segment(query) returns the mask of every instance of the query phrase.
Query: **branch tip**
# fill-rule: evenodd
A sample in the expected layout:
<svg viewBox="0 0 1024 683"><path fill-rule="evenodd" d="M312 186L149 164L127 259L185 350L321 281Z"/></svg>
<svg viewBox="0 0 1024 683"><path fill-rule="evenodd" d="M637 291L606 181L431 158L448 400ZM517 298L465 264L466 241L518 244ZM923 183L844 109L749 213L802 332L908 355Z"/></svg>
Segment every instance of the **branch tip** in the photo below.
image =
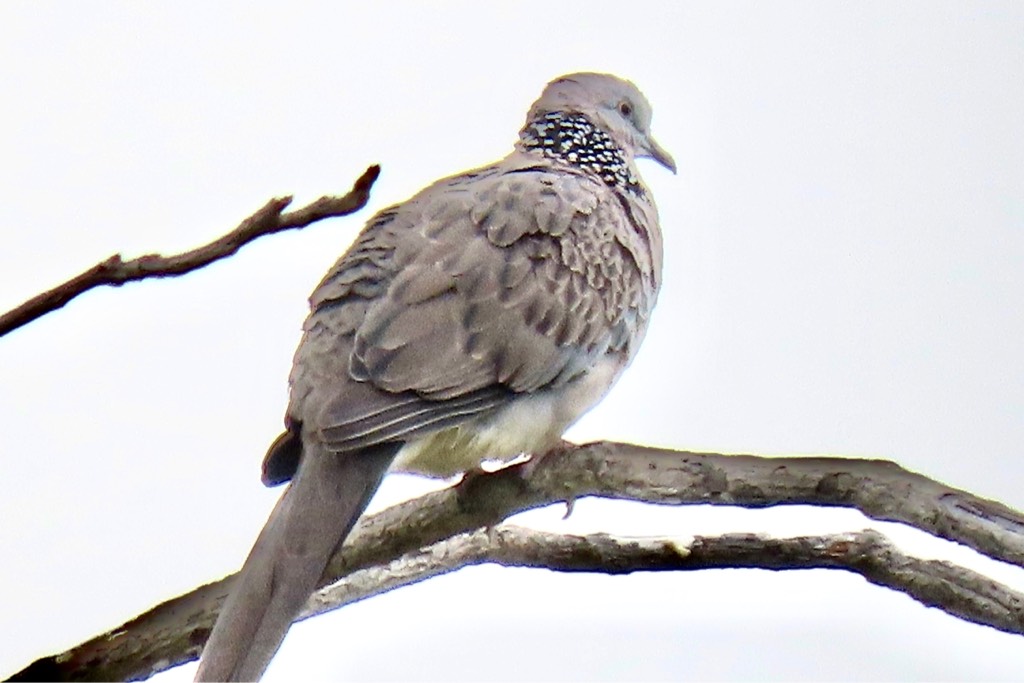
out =
<svg viewBox="0 0 1024 683"><path fill-rule="evenodd" d="M353 191L364 192L369 190L379 177L381 170L380 164L373 164L367 168L364 172L356 181L353 186Z"/></svg>

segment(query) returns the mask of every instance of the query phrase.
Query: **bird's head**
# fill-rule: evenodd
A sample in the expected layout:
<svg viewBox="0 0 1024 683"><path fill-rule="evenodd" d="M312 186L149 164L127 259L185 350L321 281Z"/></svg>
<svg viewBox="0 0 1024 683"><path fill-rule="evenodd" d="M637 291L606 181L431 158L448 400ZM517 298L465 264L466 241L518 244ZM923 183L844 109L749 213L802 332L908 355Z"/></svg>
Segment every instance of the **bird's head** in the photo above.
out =
<svg viewBox="0 0 1024 683"><path fill-rule="evenodd" d="M592 73L576 73L563 76L551 81L531 108L527 118L528 122L551 112L569 112L582 114L606 132L620 148L633 156L651 158L674 173L677 167L672 156L656 142L650 131L652 109L646 98L633 83L608 74Z"/></svg>

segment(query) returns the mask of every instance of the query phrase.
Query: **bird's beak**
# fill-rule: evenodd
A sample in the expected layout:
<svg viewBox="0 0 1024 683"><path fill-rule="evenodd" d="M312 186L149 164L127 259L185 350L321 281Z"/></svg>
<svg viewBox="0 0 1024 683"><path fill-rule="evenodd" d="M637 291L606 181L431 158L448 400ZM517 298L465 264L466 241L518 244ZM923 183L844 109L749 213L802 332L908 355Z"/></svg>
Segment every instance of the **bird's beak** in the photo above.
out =
<svg viewBox="0 0 1024 683"><path fill-rule="evenodd" d="M646 145L646 150L649 156L674 174L678 173L676 164L671 154L657 143L651 136L647 136L645 141Z"/></svg>

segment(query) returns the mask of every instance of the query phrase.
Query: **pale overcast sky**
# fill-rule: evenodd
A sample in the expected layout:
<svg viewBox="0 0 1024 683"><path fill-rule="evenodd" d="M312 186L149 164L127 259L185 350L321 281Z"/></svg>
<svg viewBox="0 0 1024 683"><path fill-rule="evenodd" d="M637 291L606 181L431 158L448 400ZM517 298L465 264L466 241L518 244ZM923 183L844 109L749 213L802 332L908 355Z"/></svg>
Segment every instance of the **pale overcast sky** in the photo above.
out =
<svg viewBox="0 0 1024 683"><path fill-rule="evenodd" d="M654 133L679 161L678 177L647 161L640 167L660 206L666 247L664 288L644 349L618 388L569 434L574 440L612 439L693 449L768 454L823 453L887 458L941 480L1024 509L1024 4L1017 2L702 3L670 2L371 3L7 2L0 4L0 192L3 202L0 307L4 311L110 255L179 251L215 238L275 195L294 193L300 202L347 188L368 164L381 163L384 171L365 213L261 240L227 261L182 278L95 291L0 341L0 559L0 676L98 634L169 598L238 568L278 495L258 482L262 453L281 427L288 372L310 291L372 211L404 199L433 179L503 157L545 81L576 70L608 71L635 81L654 104ZM429 581L296 626L266 680L893 680L1020 679L1024 640L963 622L841 572L728 571L609 577L483 567ZM863 528L869 522L850 511L672 509L583 501L567 523L561 508L533 513L524 520L554 530L680 535L756 530L787 534ZM395 476L374 501L377 509L424 488L424 482ZM162 674L160 681L190 680L195 664ZM945 544L917 544L921 552L946 553ZM1024 588L1024 571L999 574Z"/></svg>

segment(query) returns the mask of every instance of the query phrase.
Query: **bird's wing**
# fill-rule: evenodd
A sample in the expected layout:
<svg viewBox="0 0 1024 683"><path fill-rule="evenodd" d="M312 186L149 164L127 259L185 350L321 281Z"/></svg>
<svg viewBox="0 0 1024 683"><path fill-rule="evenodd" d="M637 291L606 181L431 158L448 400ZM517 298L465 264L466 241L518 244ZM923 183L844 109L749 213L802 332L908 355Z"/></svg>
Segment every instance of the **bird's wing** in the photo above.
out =
<svg viewBox="0 0 1024 683"><path fill-rule="evenodd" d="M313 306L293 375L293 418L323 431L328 449L342 451L398 439L408 439L499 406L517 394L558 387L584 372L606 353L621 353L624 365L631 355L635 329L645 327L653 290L649 246L636 236L648 228L624 211L612 192L596 181L534 165L506 169L500 165L438 182L405 204L379 213L311 297Z"/></svg>

